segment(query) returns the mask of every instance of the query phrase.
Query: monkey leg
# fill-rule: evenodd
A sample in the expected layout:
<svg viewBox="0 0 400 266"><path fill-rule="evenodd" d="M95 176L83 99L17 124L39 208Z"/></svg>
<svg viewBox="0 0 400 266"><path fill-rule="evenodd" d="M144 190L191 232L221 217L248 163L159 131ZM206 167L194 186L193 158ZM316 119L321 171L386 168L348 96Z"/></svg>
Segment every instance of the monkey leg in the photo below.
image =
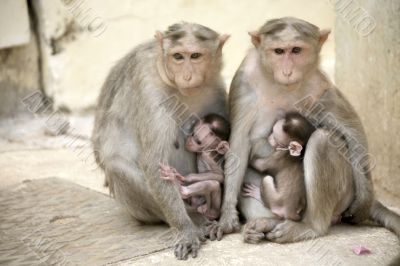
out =
<svg viewBox="0 0 400 266"><path fill-rule="evenodd" d="M210 181L214 181L211 185L210 183L211 188L210 195L210 208L208 212L206 212L206 217L212 220L214 220L218 218L220 214L221 204L222 198L221 187L219 182L214 180L210 180Z"/></svg>
<svg viewBox="0 0 400 266"><path fill-rule="evenodd" d="M257 243L261 241L266 239L265 234L270 231L275 227L278 222L282 222L282 220L278 218L260 201L252 197L247 197L240 194L239 203L239 209L244 218L246 219L246 223L244 227L243 232L244 241L250 243ZM246 173L245 178L245 183L250 183L260 188L263 176L259 174L255 171L249 168Z"/></svg>
<svg viewBox="0 0 400 266"><path fill-rule="evenodd" d="M241 214L247 221L257 218L264 217L271 218L276 216L261 202L252 197L247 197L239 194L239 200L238 207ZM262 177L264 177L257 172L250 168L248 168L245 175L244 179L244 183L250 183L260 188Z"/></svg>
<svg viewBox="0 0 400 266"><path fill-rule="evenodd" d="M143 173L134 163L126 161L120 157L113 158L104 163L105 167L105 174L110 183L110 190L118 202L123 205L133 217L139 221L147 223L158 223L166 220L162 213L162 212L158 205L153 198L146 184Z"/></svg>
<svg viewBox="0 0 400 266"><path fill-rule="evenodd" d="M210 193L216 186L220 186L219 182L214 180L208 180L204 181L200 181L186 186L181 185L181 193L184 198L188 198L194 196L204 196L207 198L210 194Z"/></svg>
<svg viewBox="0 0 400 266"><path fill-rule="evenodd" d="M214 220L219 216L221 204L221 194L220 183L215 180L205 180L207 181L202 181L194 183L188 186L181 186L181 193L184 198L188 198L194 196L204 196L206 199L206 203L198 207L198 211L203 214L208 218Z"/></svg>
<svg viewBox="0 0 400 266"><path fill-rule="evenodd" d="M269 203L269 205L267 206L271 206L271 202L273 202L275 203L279 201L282 196L276 189L273 177L269 175L266 176L262 178L260 190L264 191L260 194L264 195Z"/></svg>
<svg viewBox="0 0 400 266"><path fill-rule="evenodd" d="M337 214L343 213L349 206L353 197L353 181L351 165L346 161L344 156L339 152L336 145L344 145L344 140L336 137L334 142L326 130L318 129L312 135L308 143L304 160L304 170L306 191L307 205L302 222L297 222L289 220L279 224L267 235L267 239L279 243L300 241L313 238L324 235L328 232L332 218Z"/></svg>

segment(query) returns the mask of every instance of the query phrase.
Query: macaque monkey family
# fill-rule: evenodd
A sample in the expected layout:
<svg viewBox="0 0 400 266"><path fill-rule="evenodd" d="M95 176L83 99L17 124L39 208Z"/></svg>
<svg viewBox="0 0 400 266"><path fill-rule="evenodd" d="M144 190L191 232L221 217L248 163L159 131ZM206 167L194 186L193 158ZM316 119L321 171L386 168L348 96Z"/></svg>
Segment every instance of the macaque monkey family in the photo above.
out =
<svg viewBox="0 0 400 266"><path fill-rule="evenodd" d="M257 30L249 33L249 43L252 47L245 56L231 83L228 95L221 73L223 48L229 37L199 24L183 22L171 25L163 32L157 31L153 39L137 46L113 67L103 85L98 101L92 140L96 161L103 171L111 194L136 220L149 224L163 222L176 229L174 253L179 260L196 257L203 241L221 239L224 235L240 230L239 212L244 221L243 236L245 242L254 243L265 241L280 243L295 242L326 235L331 225L343 221L357 225L369 219L391 230L400 237L400 217L380 203L374 196L366 135L357 113L339 90L319 69L319 53L330 32L303 20L290 17L269 20Z"/></svg>

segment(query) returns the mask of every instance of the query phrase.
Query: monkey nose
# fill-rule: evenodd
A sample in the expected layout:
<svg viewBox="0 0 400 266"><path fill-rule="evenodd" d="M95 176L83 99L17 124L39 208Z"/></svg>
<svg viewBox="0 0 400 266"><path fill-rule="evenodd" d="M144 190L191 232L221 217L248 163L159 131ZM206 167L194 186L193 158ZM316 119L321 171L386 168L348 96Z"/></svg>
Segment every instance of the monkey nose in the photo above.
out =
<svg viewBox="0 0 400 266"><path fill-rule="evenodd" d="M192 74L185 74L183 78L184 78L185 81L190 81L192 76L190 75Z"/></svg>
<svg viewBox="0 0 400 266"><path fill-rule="evenodd" d="M292 75L292 71L290 70L285 70L284 69L283 74L285 77L290 77Z"/></svg>

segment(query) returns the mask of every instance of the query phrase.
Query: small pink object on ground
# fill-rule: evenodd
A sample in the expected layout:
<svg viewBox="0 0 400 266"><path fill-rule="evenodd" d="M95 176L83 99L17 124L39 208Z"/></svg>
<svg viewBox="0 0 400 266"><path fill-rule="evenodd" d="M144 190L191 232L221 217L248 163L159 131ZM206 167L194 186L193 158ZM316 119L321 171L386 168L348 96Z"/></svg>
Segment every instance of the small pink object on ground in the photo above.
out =
<svg viewBox="0 0 400 266"><path fill-rule="evenodd" d="M352 251L357 255L359 255L368 254L372 252L367 248L363 246L354 246L352 249Z"/></svg>

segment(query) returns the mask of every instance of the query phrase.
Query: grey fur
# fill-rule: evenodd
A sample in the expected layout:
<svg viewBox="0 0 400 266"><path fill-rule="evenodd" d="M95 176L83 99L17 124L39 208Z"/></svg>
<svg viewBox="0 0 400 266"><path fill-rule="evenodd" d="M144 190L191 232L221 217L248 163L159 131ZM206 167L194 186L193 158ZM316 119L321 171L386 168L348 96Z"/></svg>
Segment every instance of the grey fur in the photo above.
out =
<svg viewBox="0 0 400 266"><path fill-rule="evenodd" d="M201 228L196 225L205 219L192 220L188 214L176 186L172 183L159 178L159 162L167 162L184 175L196 171L195 156L185 150L183 128L190 128L193 119L209 113L217 113L226 117L226 96L225 87L220 74L221 55L215 58L215 65L209 66L215 69L214 76L199 90L203 91L195 98L183 96L178 90L165 84L158 73L156 63L160 50L157 45L157 40L149 42L139 45L117 63L110 72L101 90L98 103L92 140L97 162L104 171L111 193L127 210L134 218L145 223L166 222L178 231L175 254L179 259L186 259L190 251L195 257L200 246L199 240L205 236ZM185 105L185 113L179 113L166 103L175 97L179 104ZM183 24L176 24L169 28L169 32L182 28ZM193 31L186 30L185 35L193 34Z"/></svg>

